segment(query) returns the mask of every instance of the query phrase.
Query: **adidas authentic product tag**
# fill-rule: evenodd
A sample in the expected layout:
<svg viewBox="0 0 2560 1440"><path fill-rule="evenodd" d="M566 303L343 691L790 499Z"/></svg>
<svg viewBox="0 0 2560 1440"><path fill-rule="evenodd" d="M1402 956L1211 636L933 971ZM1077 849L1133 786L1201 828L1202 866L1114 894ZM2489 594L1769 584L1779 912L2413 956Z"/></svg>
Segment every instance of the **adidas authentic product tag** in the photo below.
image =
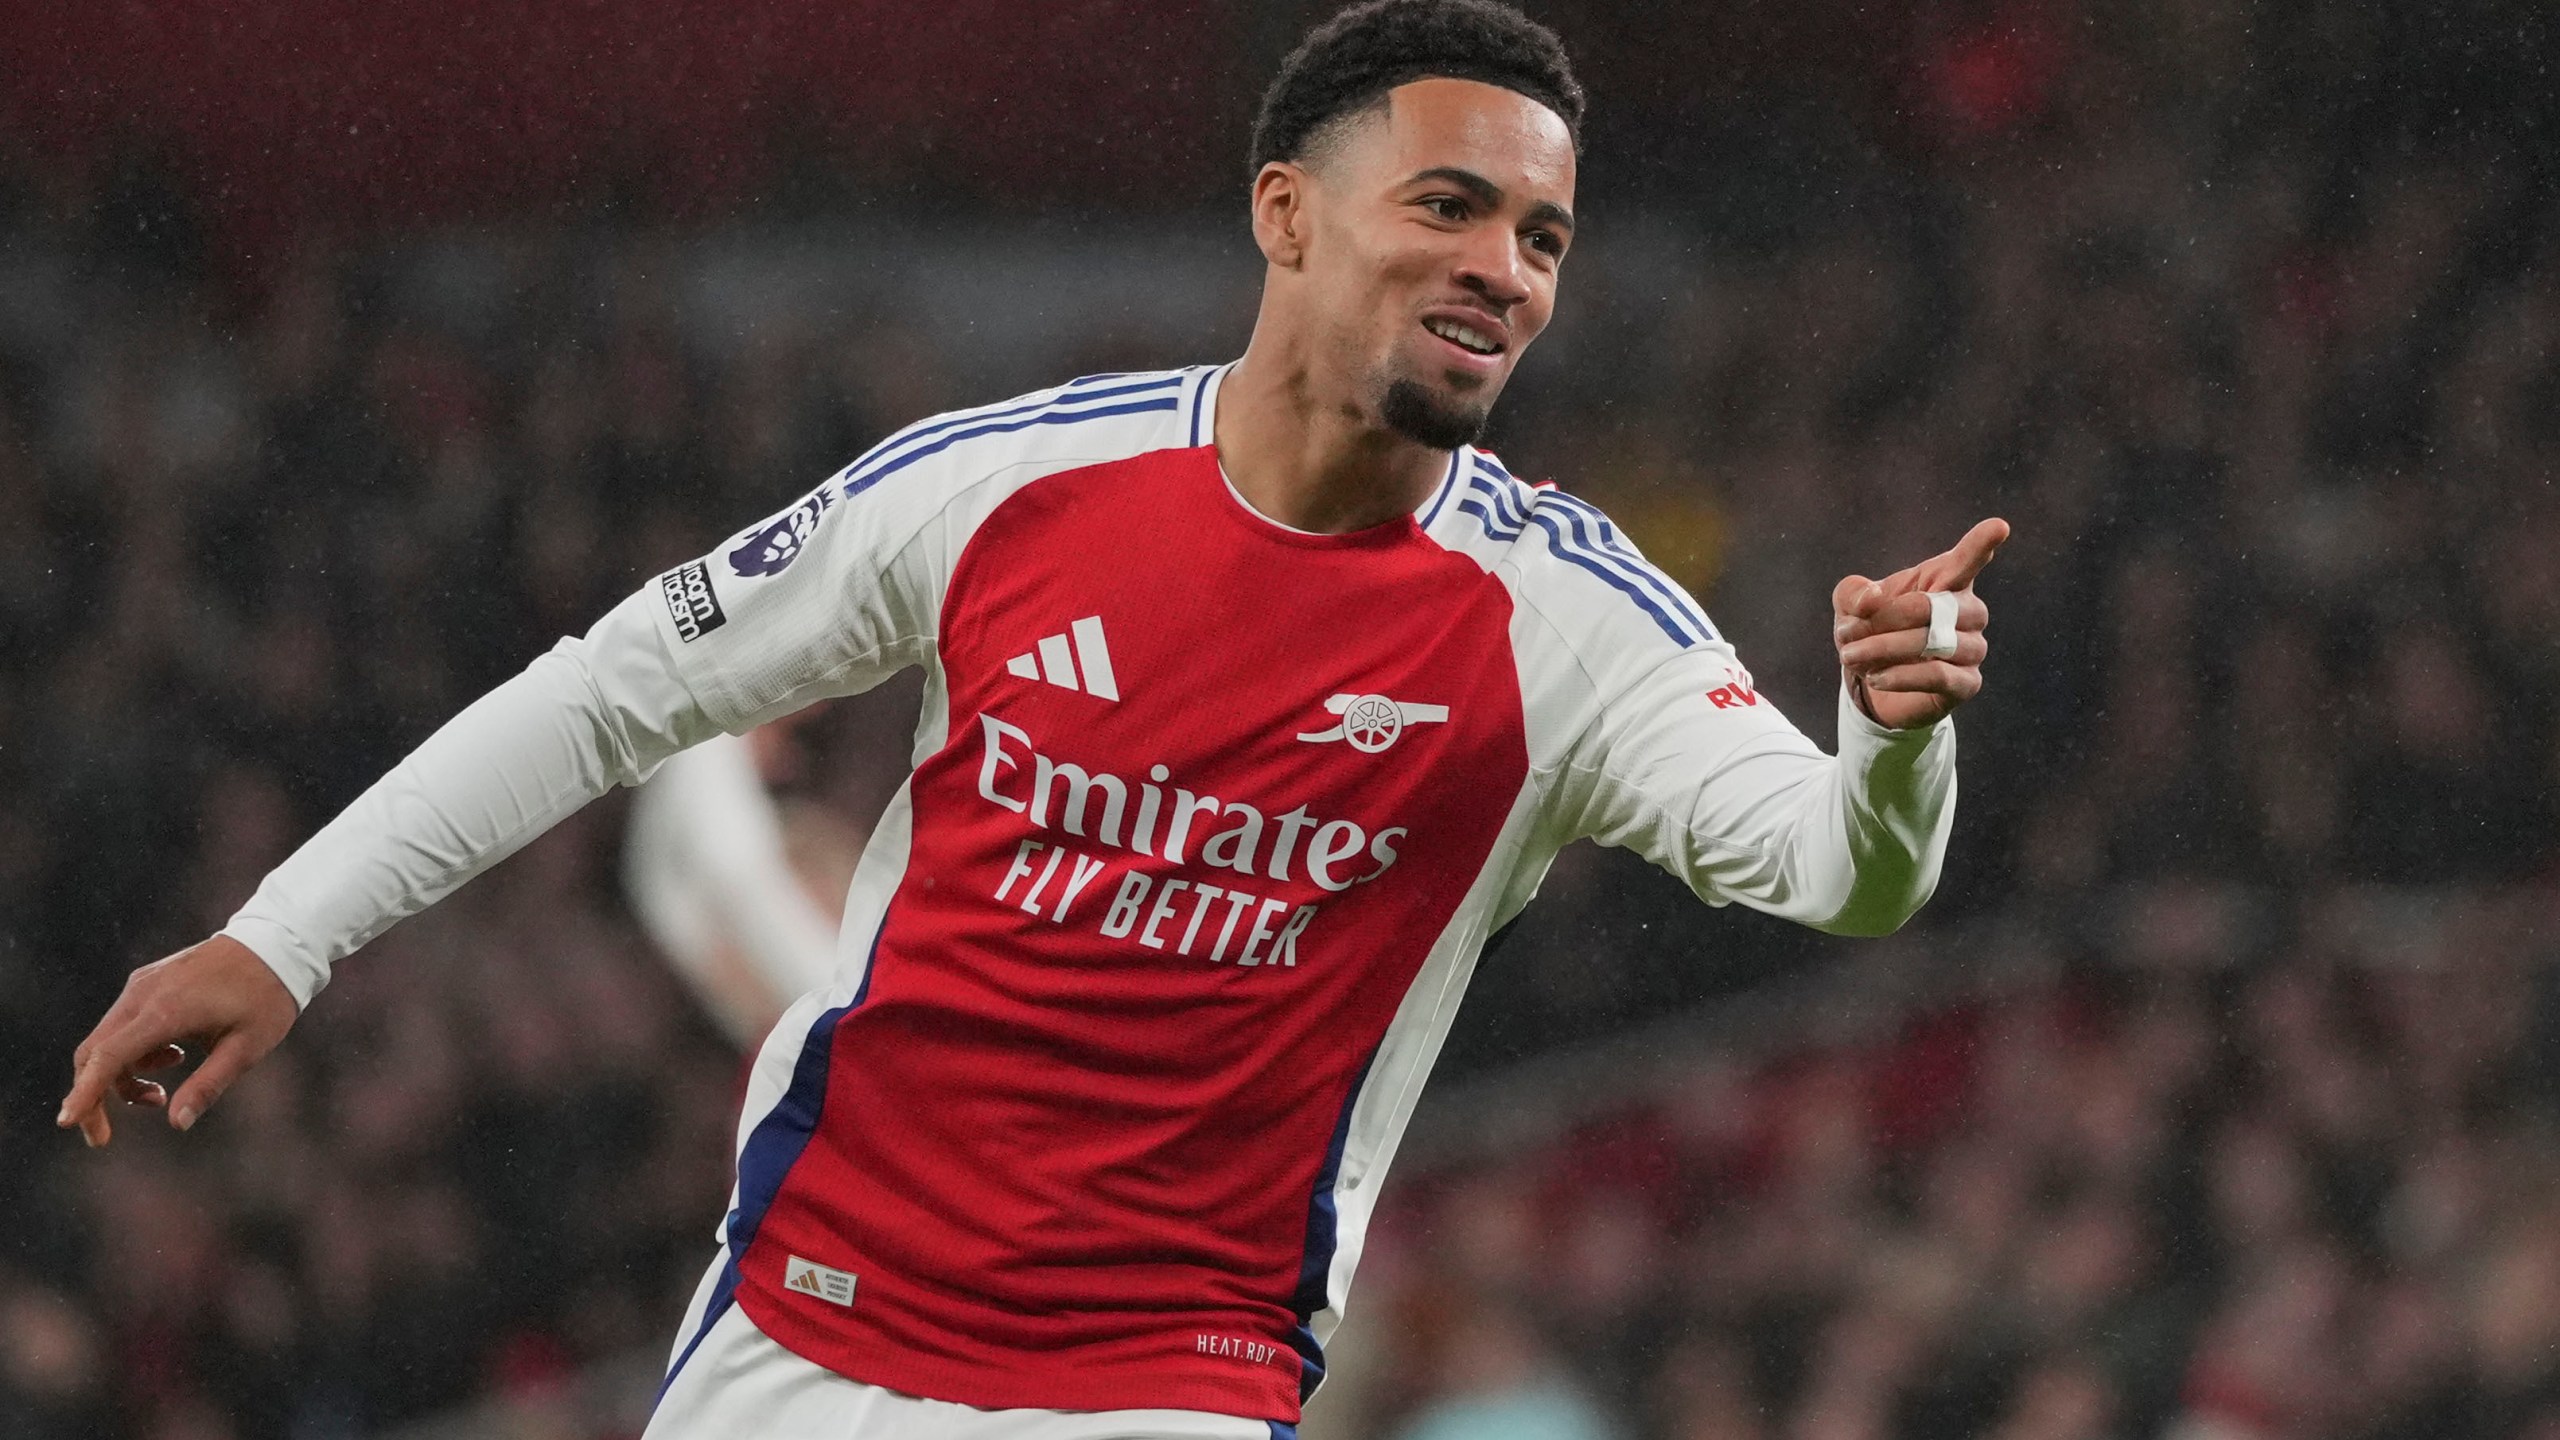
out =
<svg viewBox="0 0 2560 1440"><path fill-rule="evenodd" d="M796 1255L788 1255L783 1282L786 1289L817 1298L838 1306L850 1307L853 1303L857 1279L853 1274L816 1263Z"/></svg>

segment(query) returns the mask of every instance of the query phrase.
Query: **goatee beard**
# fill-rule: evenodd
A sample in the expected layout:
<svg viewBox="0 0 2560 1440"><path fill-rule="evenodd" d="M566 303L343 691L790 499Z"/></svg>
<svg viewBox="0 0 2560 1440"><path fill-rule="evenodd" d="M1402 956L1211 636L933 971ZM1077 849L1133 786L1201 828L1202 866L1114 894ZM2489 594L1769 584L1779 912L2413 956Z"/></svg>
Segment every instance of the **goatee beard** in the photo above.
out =
<svg viewBox="0 0 2560 1440"><path fill-rule="evenodd" d="M1380 415L1387 428L1430 449L1449 450L1474 443L1483 435L1489 416L1488 408L1452 406L1417 381L1400 378L1390 382L1381 400Z"/></svg>

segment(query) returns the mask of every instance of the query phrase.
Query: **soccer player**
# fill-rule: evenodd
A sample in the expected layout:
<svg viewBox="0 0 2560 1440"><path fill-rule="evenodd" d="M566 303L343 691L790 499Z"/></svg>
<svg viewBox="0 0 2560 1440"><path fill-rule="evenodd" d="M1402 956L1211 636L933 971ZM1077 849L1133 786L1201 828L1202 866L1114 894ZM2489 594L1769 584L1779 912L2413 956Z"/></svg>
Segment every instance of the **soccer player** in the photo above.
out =
<svg viewBox="0 0 2560 1440"><path fill-rule="evenodd" d="M283 1035L339 959L613 785L634 783L682 747L921 666L927 680L912 775L878 826L850 888L835 979L784 1015L752 1073L720 1249L677 1336L651 1437L1270 1437L1290 1434L1315 1384L1386 1166L1482 946L1529 901L1557 849L1580 836L1637 849L1717 905L1736 901L1838 933L1889 932L1931 893L1953 814L1953 709L1979 691L1985 611L1971 584L2007 531L1985 520L1948 551L1879 581L1851 575L1832 594L1842 685L1835 757L1781 718L1698 607L1579 499L1517 479L1473 444L1515 363L1549 320L1572 231L1581 94L1553 34L1486 0L1379 0L1323 24L1284 63L1255 125L1250 220L1268 269L1254 335L1235 364L1086 379L902 430L783 513L671 571L462 713L272 874L221 934L141 970L78 1053L61 1121L105 1142L109 1096L165 1104L183 1129ZM171 1098L145 1078L190 1037L212 1049Z"/></svg>

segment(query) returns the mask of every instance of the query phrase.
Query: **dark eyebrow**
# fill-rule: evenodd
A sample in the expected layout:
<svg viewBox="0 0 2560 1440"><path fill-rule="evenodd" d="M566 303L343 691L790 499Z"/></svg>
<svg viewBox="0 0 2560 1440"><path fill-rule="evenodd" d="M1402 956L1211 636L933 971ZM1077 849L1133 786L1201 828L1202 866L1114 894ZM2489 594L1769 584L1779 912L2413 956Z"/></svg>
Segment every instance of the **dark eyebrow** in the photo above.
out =
<svg viewBox="0 0 2560 1440"><path fill-rule="evenodd" d="M1452 185L1468 194L1470 198L1489 209L1500 207L1505 193L1487 178L1462 168L1442 166L1422 170L1408 178L1407 185L1434 180ZM1563 207L1553 202L1539 202L1531 207L1525 218L1528 223L1554 225L1569 233L1575 230L1574 217Z"/></svg>

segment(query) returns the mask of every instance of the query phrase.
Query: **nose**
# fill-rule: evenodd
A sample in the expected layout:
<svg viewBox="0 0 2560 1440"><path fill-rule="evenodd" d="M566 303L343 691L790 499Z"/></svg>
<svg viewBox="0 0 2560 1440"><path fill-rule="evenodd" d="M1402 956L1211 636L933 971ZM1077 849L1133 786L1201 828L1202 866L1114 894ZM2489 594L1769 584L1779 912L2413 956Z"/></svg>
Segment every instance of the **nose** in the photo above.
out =
<svg viewBox="0 0 2560 1440"><path fill-rule="evenodd" d="M1533 297L1529 276L1518 252L1518 242L1505 227L1485 226L1476 241L1461 254L1455 277L1457 283L1481 299L1498 314L1504 316Z"/></svg>

